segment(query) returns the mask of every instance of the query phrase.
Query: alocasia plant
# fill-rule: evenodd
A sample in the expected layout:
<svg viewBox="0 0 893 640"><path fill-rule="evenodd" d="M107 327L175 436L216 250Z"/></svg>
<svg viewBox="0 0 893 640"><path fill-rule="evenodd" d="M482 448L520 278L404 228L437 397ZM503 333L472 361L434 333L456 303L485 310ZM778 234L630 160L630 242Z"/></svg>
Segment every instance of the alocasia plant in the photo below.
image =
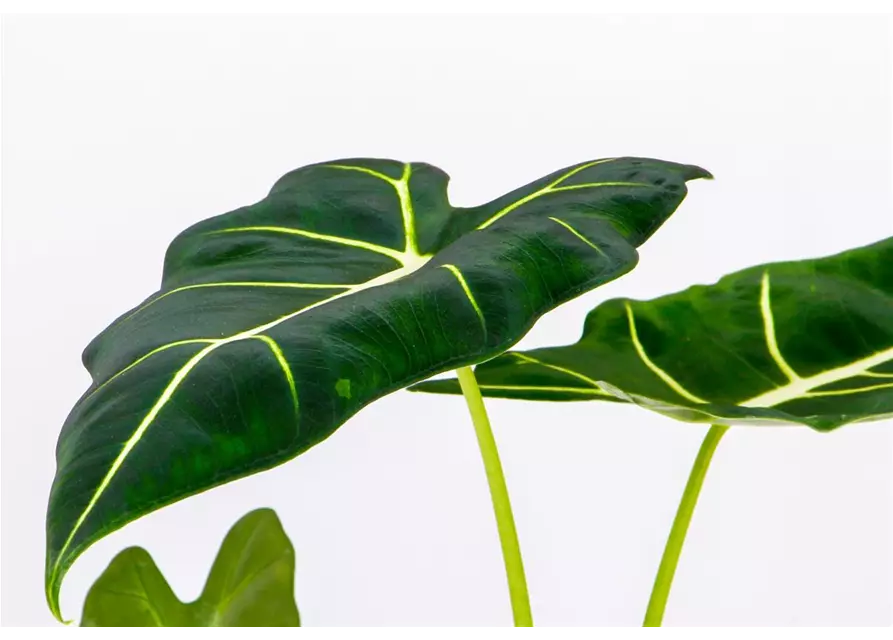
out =
<svg viewBox="0 0 893 640"><path fill-rule="evenodd" d="M113 323L87 347L83 358L94 382L71 411L57 443L57 469L47 513L46 597L54 614L60 616L58 592L67 567L93 542L140 516L189 495L284 462L323 440L363 406L389 393L448 369L458 368L470 389L477 390L469 366L497 355L521 338L544 312L634 268L638 247L667 219L686 194L685 181L710 175L698 167L640 158L614 158L581 163L556 172L478 207L460 208L449 205L446 174L432 165L370 159L350 159L311 165L284 175L261 202L196 224L179 235L167 250L161 289ZM530 611L504 480L481 405L470 398L505 553L516 623L530 624Z"/></svg>
<svg viewBox="0 0 893 640"><path fill-rule="evenodd" d="M220 548L200 597L192 603L184 603L179 600L147 551L139 547L131 547L119 553L90 589L85 602L81 626L300 626L300 618L294 598L295 557L293 548L275 512L270 509L258 509L245 515L231 528Z"/></svg>
<svg viewBox="0 0 893 640"><path fill-rule="evenodd" d="M646 627L660 624L677 562L703 479L715 448L730 424L755 425L801 424L826 432L848 423L893 417L893 237L830 257L757 266L727 276L710 286L697 286L649 301L614 299L597 306L587 317L582 337L576 344L503 354L474 369L486 396L552 401L607 400L630 402L681 420L713 423L698 454L667 544L645 620ZM436 380L415 385L411 390L459 394L457 380Z"/></svg>

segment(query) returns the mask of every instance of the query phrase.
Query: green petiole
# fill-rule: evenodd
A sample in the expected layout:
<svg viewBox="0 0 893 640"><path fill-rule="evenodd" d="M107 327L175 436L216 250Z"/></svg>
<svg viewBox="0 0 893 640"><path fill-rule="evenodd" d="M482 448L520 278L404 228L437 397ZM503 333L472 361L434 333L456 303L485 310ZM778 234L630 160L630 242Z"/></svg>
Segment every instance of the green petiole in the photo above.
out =
<svg viewBox="0 0 893 640"><path fill-rule="evenodd" d="M533 627L533 622L521 552L507 488L495 441L477 381L471 367L464 367L457 370L460 385L471 415L483 461L492 501L504 560L515 627Z"/></svg>
<svg viewBox="0 0 893 640"><path fill-rule="evenodd" d="M643 627L657 627L661 625L673 580L690 522L711 460L718 443L729 427L725 425L712 425L703 441L691 471L672 526L655 580L643 623Z"/></svg>

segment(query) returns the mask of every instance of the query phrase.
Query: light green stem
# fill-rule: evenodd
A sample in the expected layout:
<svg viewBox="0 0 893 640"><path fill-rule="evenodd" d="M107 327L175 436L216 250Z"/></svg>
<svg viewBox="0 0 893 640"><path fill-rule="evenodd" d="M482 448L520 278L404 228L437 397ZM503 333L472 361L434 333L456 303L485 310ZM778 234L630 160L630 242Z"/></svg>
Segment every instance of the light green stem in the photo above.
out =
<svg viewBox="0 0 893 640"><path fill-rule="evenodd" d="M457 370L460 385L472 418L487 477L497 525L505 566L515 627L532 627L533 623L526 580L520 548L508 493L496 443L492 432L479 387L471 367L464 367Z"/></svg>
<svg viewBox="0 0 893 640"><path fill-rule="evenodd" d="M729 427L725 425L712 425L702 443L691 471L673 523L656 577L643 624L644 627L657 627L661 625L669 594L685 539L701 488L715 450L720 440Z"/></svg>

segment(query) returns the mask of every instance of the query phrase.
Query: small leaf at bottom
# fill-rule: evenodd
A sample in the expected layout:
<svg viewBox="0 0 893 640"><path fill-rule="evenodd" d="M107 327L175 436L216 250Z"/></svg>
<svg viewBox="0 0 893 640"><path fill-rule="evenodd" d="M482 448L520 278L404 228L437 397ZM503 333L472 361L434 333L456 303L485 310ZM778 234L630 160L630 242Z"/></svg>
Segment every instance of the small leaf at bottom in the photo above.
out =
<svg viewBox="0 0 893 640"><path fill-rule="evenodd" d="M260 509L249 513L233 526L223 541L201 596L193 603L184 603L179 600L147 551L138 547L128 548L118 554L91 588L85 602L81 626L301 626L294 598L294 550L274 510Z"/></svg>

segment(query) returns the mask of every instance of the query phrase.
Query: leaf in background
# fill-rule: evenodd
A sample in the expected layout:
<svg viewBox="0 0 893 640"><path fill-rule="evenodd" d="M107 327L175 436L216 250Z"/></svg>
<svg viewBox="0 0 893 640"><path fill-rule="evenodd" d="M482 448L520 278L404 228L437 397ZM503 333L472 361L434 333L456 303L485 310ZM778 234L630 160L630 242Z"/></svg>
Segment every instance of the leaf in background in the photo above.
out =
<svg viewBox="0 0 893 640"><path fill-rule="evenodd" d="M521 338L541 314L588 290L616 278L635 267L638 247L668 218L686 194L685 180L710 176L701 168L646 159L620 158L588 162L558 171L482 206L456 209L447 202L447 174L427 164L358 158L308 166L285 175L261 202L193 225L174 240L167 252L161 290L108 327L87 347L83 358L94 382L66 419L57 447L57 470L48 506L46 588L50 608L59 618L58 593L62 578L74 559L94 541L144 514L199 491L281 464L323 440L367 403L431 375L493 357Z"/></svg>
<svg viewBox="0 0 893 640"><path fill-rule="evenodd" d="M825 432L849 422L882 419L893 415L893 237L871 245L824 258L757 266L727 276L711 286L697 286L649 301L611 300L596 307L587 317L582 338L577 344L507 353L477 367L475 373L485 396L540 400L625 400L681 420L729 424L800 423ZM441 393L461 393L454 379L424 382L411 390Z"/></svg>
<svg viewBox="0 0 893 640"><path fill-rule="evenodd" d="M274 511L260 508L244 516L231 529L222 543L201 596L192 603L182 603L174 593L148 552L140 547L128 548L117 555L91 588L86 598L81 626L301 626L294 598L294 550Z"/></svg>

